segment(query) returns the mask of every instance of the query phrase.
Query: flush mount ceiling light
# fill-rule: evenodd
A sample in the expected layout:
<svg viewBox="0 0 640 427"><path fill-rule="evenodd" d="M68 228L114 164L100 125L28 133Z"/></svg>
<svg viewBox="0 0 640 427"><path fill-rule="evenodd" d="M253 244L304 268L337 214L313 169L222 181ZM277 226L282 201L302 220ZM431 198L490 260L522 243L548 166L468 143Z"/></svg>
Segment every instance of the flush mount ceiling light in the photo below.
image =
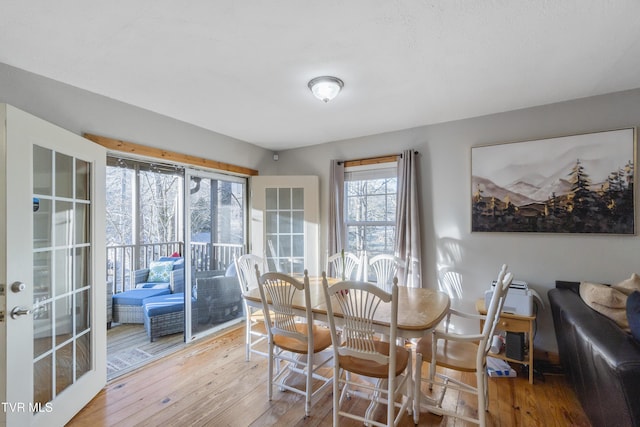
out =
<svg viewBox="0 0 640 427"><path fill-rule="evenodd" d="M308 82L308 86L316 98L321 100L326 103L336 97L344 85L343 81L341 79L331 76L320 76L322 77L317 77Z"/></svg>

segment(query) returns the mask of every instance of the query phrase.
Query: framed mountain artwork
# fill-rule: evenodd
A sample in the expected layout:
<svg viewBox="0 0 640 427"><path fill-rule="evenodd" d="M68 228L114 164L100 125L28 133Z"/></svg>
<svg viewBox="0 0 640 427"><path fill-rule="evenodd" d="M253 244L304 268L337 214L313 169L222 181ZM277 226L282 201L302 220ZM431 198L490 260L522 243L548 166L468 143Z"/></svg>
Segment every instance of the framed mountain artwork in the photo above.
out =
<svg viewBox="0 0 640 427"><path fill-rule="evenodd" d="M472 232L588 233L635 235L635 190L636 128L622 129L536 140L471 147L472 166L471 201Z"/></svg>

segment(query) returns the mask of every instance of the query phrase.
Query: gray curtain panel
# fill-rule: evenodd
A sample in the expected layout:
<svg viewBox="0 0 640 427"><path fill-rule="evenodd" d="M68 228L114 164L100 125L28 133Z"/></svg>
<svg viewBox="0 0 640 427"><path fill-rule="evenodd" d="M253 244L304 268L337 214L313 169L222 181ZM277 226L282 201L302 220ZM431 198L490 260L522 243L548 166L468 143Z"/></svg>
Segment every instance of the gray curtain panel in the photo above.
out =
<svg viewBox="0 0 640 427"><path fill-rule="evenodd" d="M418 159L418 153L413 150L404 150L398 164L398 178L396 224L395 255L405 261L403 266L399 266L398 275L399 282L410 287L422 287L421 245L419 195L419 180L417 175Z"/></svg>
<svg viewBox="0 0 640 427"><path fill-rule="evenodd" d="M329 232L327 252L327 256L337 253L344 249L346 244L346 230L344 218L344 162L336 160L331 160L330 182L329 195Z"/></svg>

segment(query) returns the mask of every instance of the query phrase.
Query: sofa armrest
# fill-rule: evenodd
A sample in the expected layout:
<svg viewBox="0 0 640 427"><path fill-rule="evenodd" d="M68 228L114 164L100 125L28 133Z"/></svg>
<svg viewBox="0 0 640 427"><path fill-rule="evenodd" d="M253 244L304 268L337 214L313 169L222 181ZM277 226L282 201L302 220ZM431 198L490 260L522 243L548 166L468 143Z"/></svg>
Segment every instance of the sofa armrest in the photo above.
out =
<svg viewBox="0 0 640 427"><path fill-rule="evenodd" d="M555 284L557 289L568 289L578 294L579 294L580 282L570 281L566 281L556 280Z"/></svg>
<svg viewBox="0 0 640 427"><path fill-rule="evenodd" d="M618 425L640 425L640 396L637 392L637 385L640 381L640 344L610 319L587 306L572 286L558 286L548 292L561 363L567 372L568 378L593 426Z"/></svg>
<svg viewBox="0 0 640 427"><path fill-rule="evenodd" d="M183 293L185 286L185 269L178 269L171 271L170 276L170 288L173 293Z"/></svg>
<svg viewBox="0 0 640 427"><path fill-rule="evenodd" d="M577 294L580 294L580 286L581 282L556 280L555 285L556 285L556 289L568 289ZM608 284L604 284L608 286L610 285Z"/></svg>

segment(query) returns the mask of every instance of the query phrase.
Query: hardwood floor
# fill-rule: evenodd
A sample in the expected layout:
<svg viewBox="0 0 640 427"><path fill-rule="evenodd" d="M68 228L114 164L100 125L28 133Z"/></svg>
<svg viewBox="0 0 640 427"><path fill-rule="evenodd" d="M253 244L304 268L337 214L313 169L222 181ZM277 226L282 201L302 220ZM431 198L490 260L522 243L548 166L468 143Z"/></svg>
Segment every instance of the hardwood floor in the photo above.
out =
<svg viewBox="0 0 640 427"><path fill-rule="evenodd" d="M151 343L149 339L143 324L121 324L113 323L112 327L107 330L107 376L108 382L122 375L139 368L158 358L163 357L186 346L183 333L179 333L158 337ZM194 334L212 331L221 331L233 328L243 324L244 318L239 317L222 322L199 324Z"/></svg>
<svg viewBox="0 0 640 427"><path fill-rule="evenodd" d="M267 359L254 355L249 363L244 361L244 328L238 328L218 337L191 344L171 355L157 360L138 370L124 375L110 382L68 425L93 427L110 426L332 426L332 397L330 391L313 406L311 417L304 419L304 406L301 396L288 392L284 393L274 389L273 402L268 402L266 393ZM534 385L529 384L526 377L489 379L490 406L488 416L488 426L586 426L590 425L573 392L562 375L545 375L544 380L537 378ZM445 399L445 406L463 411L475 411L475 401L472 396L452 394ZM420 417L420 426L458 426L471 425L460 421L423 412ZM348 402L356 410L363 410L367 403L355 398ZM342 426L362 426L359 422L341 418ZM411 416L406 415L400 425L406 427L414 426ZM381 406L376 413L381 421L385 416L385 408Z"/></svg>

